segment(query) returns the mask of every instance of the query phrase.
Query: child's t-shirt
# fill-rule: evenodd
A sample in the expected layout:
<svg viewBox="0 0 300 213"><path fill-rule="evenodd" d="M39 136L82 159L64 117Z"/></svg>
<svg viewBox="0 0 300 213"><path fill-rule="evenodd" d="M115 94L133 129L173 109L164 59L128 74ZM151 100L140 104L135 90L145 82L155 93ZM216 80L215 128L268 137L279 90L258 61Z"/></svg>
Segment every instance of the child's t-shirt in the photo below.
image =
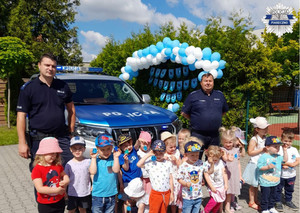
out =
<svg viewBox="0 0 300 213"><path fill-rule="evenodd" d="M280 182L281 169L283 158L284 157L277 154L271 155L268 153L264 153L258 160L257 167L258 165L259 172L259 176L258 180L260 185L264 187L270 187L278 185ZM260 170L261 168L270 164L272 163L276 166L274 168L266 170Z"/></svg>
<svg viewBox="0 0 300 213"><path fill-rule="evenodd" d="M256 145L254 148L254 150L257 150L265 147L265 138L262 138L258 135L254 136L250 139L250 141L252 140L256 141L257 144ZM262 154L261 153L254 156L251 156L250 158L250 162L257 164L257 162L259 158Z"/></svg>
<svg viewBox="0 0 300 213"><path fill-rule="evenodd" d="M209 175L210 181L211 181L213 186L217 188L217 187L221 187L224 186L223 170L225 167L224 162L221 160L218 161L218 162L214 164L214 171L213 173ZM204 171L206 172L208 171L210 167L210 164L207 160L204 164Z"/></svg>
<svg viewBox="0 0 300 213"><path fill-rule="evenodd" d="M170 174L172 174L172 163L168 161L165 160L161 162L156 161L152 161L144 165L146 170L149 174L150 181L152 189L156 191L163 192L168 191L170 188Z"/></svg>
<svg viewBox="0 0 300 213"><path fill-rule="evenodd" d="M90 168L91 159L85 159L81 161L70 160L67 164L66 163L65 170L66 174L70 177L70 182L68 186L68 194L69 196L80 197L84 197L90 195L91 184L90 179L89 166Z"/></svg>
<svg viewBox="0 0 300 213"><path fill-rule="evenodd" d="M139 159L141 159L150 151L145 152L140 149L137 151L137 153L139 157ZM145 178L149 178L149 174L146 172L145 168L141 168L142 172L142 177ZM148 158L145 162L145 164L151 161L151 158Z"/></svg>
<svg viewBox="0 0 300 213"><path fill-rule="evenodd" d="M124 183L128 183L135 178L140 177L142 177L142 172L141 168L137 167L137 162L139 161L139 157L138 157L136 149L133 147L132 151L128 154L129 166L129 167L128 171L125 171L122 167L121 168L122 172L122 179ZM121 166L125 163L124 157L124 153L123 153L119 156L119 160L120 166Z"/></svg>
<svg viewBox="0 0 300 213"><path fill-rule="evenodd" d="M99 197L109 197L117 194L118 193L117 186L118 178L117 174L112 171L113 164L114 162L113 158L113 154L112 153L108 159L101 159L97 157L96 161L97 167L97 172L94 176L93 181L92 196Z"/></svg>
<svg viewBox="0 0 300 213"><path fill-rule="evenodd" d="M296 159L300 157L299 154L298 150L294 147L291 147L287 149L287 152L288 158L287 162L292 163L293 163L297 160ZM296 176L296 167L290 167L286 169L282 168L282 170L281 177L287 179L287 178L291 178ZM283 150L281 145L278 154L282 156L283 156Z"/></svg>
<svg viewBox="0 0 300 213"><path fill-rule="evenodd" d="M59 186L60 179L60 175L64 170L63 166L61 165L42 166L37 164L33 169L31 175L32 180L39 178L43 179L42 180L43 186L58 188ZM59 201L64 198L64 194L60 195L61 194L42 194L38 192L37 193L37 202L41 203L42 204L48 204L55 203Z"/></svg>
<svg viewBox="0 0 300 213"><path fill-rule="evenodd" d="M199 160L192 165L186 162L182 163L179 168L178 170L178 174L177 178L182 180L186 182L190 182L192 185L191 184L192 189L192 191L190 187L182 187L182 198L185 199L192 200L200 198L203 196L202 193L201 185L203 177L204 166L203 161Z"/></svg>

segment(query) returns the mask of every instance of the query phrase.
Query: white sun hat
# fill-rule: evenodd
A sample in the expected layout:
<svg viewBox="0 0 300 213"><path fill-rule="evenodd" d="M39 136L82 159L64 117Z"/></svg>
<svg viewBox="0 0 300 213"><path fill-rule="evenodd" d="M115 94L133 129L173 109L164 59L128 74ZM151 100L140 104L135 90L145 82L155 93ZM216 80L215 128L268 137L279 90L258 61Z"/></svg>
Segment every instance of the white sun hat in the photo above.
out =
<svg viewBox="0 0 300 213"><path fill-rule="evenodd" d="M250 119L250 122L253 124L254 128L264 129L268 127L270 125L265 117L256 117L255 119L253 118Z"/></svg>
<svg viewBox="0 0 300 213"><path fill-rule="evenodd" d="M135 198L142 197L145 193L145 192L141 178L136 178L132 180L131 180L128 185L124 190L125 193L130 197L137 197Z"/></svg>

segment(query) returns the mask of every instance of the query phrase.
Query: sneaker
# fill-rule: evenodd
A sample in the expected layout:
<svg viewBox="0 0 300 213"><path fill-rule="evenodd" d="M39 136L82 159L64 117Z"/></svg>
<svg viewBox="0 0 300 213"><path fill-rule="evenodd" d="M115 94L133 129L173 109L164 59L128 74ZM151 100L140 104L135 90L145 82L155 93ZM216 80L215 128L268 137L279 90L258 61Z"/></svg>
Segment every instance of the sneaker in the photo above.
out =
<svg viewBox="0 0 300 213"><path fill-rule="evenodd" d="M291 200L290 202L286 202L286 206L287 206L293 210L296 211L299 209Z"/></svg>
<svg viewBox="0 0 300 213"><path fill-rule="evenodd" d="M238 205L238 203L234 201L235 202L231 202L231 208L232 206L235 210L239 210L243 208L242 207Z"/></svg>
<svg viewBox="0 0 300 213"><path fill-rule="evenodd" d="M281 202L277 202L276 204L275 202L275 209L280 212L283 212L283 206Z"/></svg>
<svg viewBox="0 0 300 213"><path fill-rule="evenodd" d="M269 210L265 210L260 213L270 213L270 211Z"/></svg>
<svg viewBox="0 0 300 213"><path fill-rule="evenodd" d="M270 211L268 212L273 213L278 213L278 212L274 207L268 210Z"/></svg>

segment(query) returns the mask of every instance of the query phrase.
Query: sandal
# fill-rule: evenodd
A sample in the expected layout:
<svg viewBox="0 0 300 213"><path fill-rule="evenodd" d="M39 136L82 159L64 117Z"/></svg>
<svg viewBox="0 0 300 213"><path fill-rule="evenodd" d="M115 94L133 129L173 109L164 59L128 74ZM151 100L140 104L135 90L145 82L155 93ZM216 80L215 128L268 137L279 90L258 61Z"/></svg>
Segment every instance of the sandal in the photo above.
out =
<svg viewBox="0 0 300 213"><path fill-rule="evenodd" d="M260 206L254 202L253 203L249 203L248 207L249 205L249 207L254 209L260 211Z"/></svg>

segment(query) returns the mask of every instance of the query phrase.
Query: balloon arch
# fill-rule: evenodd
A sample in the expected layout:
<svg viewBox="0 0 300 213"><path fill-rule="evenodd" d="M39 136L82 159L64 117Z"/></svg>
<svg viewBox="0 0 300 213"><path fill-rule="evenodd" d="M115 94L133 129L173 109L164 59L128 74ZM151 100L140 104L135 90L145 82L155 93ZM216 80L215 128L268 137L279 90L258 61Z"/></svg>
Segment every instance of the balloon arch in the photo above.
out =
<svg viewBox="0 0 300 213"><path fill-rule="evenodd" d="M165 37L162 42L160 41L155 45L153 44L146 48L135 51L132 55L133 56L126 59L126 66L121 68L122 74L118 77L123 80L131 80L139 75L139 71L150 68L150 77L147 83L152 84L155 88L157 86L165 91L171 91L171 93L167 93L163 92L160 97L160 101L165 101L169 103L168 108L169 110L174 112L178 111L180 107L175 100L182 101L182 90L188 89L190 83L191 88L196 88L198 81L201 81L202 75L206 73L211 73L213 77L218 79L222 78L226 62L222 60L220 53L214 52L208 47L202 49L199 47L190 46L186 43L181 43L177 40L172 41L169 37ZM174 69L159 69L151 66L158 65L167 61L170 60L174 63L181 64L185 66ZM188 80L180 81L181 75L188 76L190 71L192 72L201 69L204 71L199 72L198 77ZM169 76L170 81L162 80L166 74ZM176 75L178 81L174 80Z"/></svg>

